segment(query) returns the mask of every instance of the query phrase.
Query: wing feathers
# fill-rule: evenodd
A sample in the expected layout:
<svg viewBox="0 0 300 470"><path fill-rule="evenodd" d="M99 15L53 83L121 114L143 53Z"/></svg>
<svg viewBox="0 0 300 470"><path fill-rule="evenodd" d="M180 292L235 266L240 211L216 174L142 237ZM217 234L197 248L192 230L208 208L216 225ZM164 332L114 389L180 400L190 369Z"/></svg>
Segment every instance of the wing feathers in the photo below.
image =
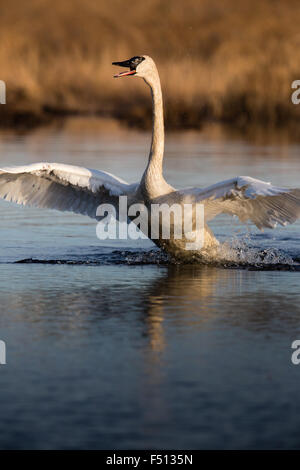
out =
<svg viewBox="0 0 300 470"><path fill-rule="evenodd" d="M273 186L269 183L247 177L240 176L217 184L204 189L198 189L186 190L181 193L186 201L201 202L205 205L205 218L208 222L220 213L225 213L238 216L242 223L250 220L260 229L264 227L273 228L278 224L284 225L295 222L300 216L300 189L296 189L280 188Z"/></svg>
<svg viewBox="0 0 300 470"><path fill-rule="evenodd" d="M96 170L90 170L85 168L68 165L52 163L40 163L21 167L11 167L0 169L0 197L7 200L26 205L26 204L44 208L56 209L62 211L69 211L95 217L98 205L102 203L110 203L116 205L118 201L118 196L134 191L136 185L129 185L124 181L110 174Z"/></svg>

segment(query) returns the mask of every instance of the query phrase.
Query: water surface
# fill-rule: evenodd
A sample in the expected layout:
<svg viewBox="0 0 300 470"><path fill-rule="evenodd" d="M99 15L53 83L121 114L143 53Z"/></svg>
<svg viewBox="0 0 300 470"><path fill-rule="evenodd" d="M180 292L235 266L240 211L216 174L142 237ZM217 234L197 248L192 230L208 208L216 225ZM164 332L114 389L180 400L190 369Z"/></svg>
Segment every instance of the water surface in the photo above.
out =
<svg viewBox="0 0 300 470"><path fill-rule="evenodd" d="M82 216L22 207L0 201L1 228L0 233L0 339L5 340L7 348L7 365L0 365L0 448L44 448L147 449L299 448L300 405L298 398L300 366L291 363L291 342L300 338L299 273L296 268L300 260L299 224L262 233L226 217L220 217L211 224L218 238L239 247L249 258L250 269L192 265L171 265L157 253L150 241L101 241L96 238L95 222ZM296 145L256 145L239 140L214 139L198 133L167 136L165 178L176 187L203 186L237 175L246 175L270 181L280 186L299 186L300 148ZM53 161L77 164L112 172L131 182L138 180L145 166L150 135L130 133L112 135L77 135L55 131L21 136L2 134L0 142L0 165ZM268 265L256 268L256 254L266 250ZM48 263L14 263L25 259L40 260Z"/></svg>

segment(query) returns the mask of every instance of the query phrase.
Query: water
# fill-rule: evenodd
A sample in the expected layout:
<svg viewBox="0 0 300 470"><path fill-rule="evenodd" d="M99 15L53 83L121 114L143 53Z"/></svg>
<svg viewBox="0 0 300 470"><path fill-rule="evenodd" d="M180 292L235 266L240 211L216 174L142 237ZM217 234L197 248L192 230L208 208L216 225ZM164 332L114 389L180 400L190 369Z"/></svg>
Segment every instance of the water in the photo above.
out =
<svg viewBox="0 0 300 470"><path fill-rule="evenodd" d="M220 217L211 225L219 239L236 247L248 263L246 268L171 264L147 241L102 242L95 237L95 221L75 215L21 207L0 201L1 224L0 239L0 338L7 343L7 365L0 365L0 448L50 448L147 449L299 448L300 404L298 398L300 366L291 363L291 342L300 338L299 281L298 269L300 256L299 224L262 233L255 229L249 231L230 218ZM257 145L194 133L168 136L166 153L166 178L177 187L193 185L203 186L240 174L261 178L279 185L299 186L300 148L295 145ZM77 164L109 171L131 182L137 181L145 165L149 136L123 132L113 136L80 134L55 131L24 136L2 135L0 143L0 165L21 164L46 160ZM26 259L44 261L36 263L14 263Z"/></svg>

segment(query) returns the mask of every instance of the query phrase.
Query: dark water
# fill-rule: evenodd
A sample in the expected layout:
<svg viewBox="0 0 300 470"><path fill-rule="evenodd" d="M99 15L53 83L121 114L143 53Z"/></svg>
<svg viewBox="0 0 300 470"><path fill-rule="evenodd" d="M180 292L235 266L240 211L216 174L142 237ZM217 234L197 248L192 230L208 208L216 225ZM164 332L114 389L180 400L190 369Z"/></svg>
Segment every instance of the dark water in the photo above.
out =
<svg viewBox="0 0 300 470"><path fill-rule="evenodd" d="M149 241L102 242L96 238L94 222L79 216L19 207L1 201L0 260L0 339L7 343L7 365L0 365L0 448L96 448L100 449L151 448L187 449L248 448L299 448L300 403L299 399L300 367L291 363L291 343L300 337L299 261L300 257L299 224L262 233L254 229L250 233L232 219L220 217L211 225L221 241L228 241L242 253L247 269L194 265L173 265L157 253ZM240 174L261 178L279 185L299 186L300 148L296 146L260 146L239 142L212 140L199 134L169 136L166 154L166 178L177 187L208 184ZM0 164L18 164L43 160L80 164L109 171L131 181L137 180L145 164L148 136L131 134L110 138L57 134L21 137L2 135L0 143ZM44 261L36 263L14 263L25 259Z"/></svg>

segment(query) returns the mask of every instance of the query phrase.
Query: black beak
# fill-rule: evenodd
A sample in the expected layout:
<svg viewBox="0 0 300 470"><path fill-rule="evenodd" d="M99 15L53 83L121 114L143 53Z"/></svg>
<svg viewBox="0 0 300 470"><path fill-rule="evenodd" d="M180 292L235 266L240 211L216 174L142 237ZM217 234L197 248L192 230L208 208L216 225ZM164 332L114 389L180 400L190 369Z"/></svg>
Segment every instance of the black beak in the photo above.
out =
<svg viewBox="0 0 300 470"><path fill-rule="evenodd" d="M120 66L122 67L131 68L131 61L129 60L124 60L126 61L118 62L113 62L112 65Z"/></svg>
<svg viewBox="0 0 300 470"><path fill-rule="evenodd" d="M127 60L119 62L113 62L112 65L114 65L128 68L131 70L124 72L122 72L118 74L114 75L114 78L118 78L124 76L133 75L137 72L135 70L135 66L133 63L131 59L129 60Z"/></svg>

